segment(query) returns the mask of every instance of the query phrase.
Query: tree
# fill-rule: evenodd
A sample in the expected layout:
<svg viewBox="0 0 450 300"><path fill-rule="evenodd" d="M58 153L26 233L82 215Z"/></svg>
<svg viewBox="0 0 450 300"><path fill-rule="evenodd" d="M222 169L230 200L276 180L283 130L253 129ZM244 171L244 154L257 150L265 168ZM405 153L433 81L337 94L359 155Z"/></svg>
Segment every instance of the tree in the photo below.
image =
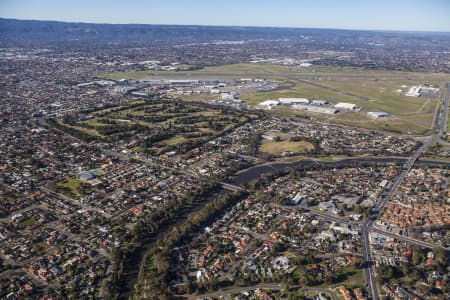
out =
<svg viewBox="0 0 450 300"><path fill-rule="evenodd" d="M388 281L393 278L393 274L394 272L392 267L387 265L383 265L385 264L379 266L379 269L377 273L379 274L379 278L384 282Z"/></svg>

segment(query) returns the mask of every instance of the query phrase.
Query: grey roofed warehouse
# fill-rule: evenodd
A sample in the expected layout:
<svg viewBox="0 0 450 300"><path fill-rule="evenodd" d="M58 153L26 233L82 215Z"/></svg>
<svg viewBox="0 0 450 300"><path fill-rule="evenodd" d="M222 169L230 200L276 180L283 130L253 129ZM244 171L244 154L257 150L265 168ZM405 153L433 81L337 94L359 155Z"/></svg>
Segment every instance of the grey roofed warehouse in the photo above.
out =
<svg viewBox="0 0 450 300"><path fill-rule="evenodd" d="M391 115L390 113L382 111L376 111L374 112L368 112L367 115L372 118L376 119L390 117Z"/></svg>

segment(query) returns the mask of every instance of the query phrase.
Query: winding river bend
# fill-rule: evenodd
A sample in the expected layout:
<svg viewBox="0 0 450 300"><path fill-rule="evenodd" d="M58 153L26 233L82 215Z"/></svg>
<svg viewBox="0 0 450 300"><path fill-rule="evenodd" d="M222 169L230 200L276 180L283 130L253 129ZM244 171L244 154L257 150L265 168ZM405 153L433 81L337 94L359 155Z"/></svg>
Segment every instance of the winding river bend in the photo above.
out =
<svg viewBox="0 0 450 300"><path fill-rule="evenodd" d="M363 162L368 163L400 163L402 164L407 161L407 158L381 158L353 158L345 159L333 162L324 162L308 160L304 160L293 162L280 163L278 162L256 166L245 170L238 173L232 181L231 184L239 186L239 185L244 184L256 179L265 174L283 170L287 168L308 167L317 165L321 165L325 167L342 167L350 165L354 163L359 163ZM429 165L444 166L442 167L450 166L450 162L424 161L419 160L417 164Z"/></svg>

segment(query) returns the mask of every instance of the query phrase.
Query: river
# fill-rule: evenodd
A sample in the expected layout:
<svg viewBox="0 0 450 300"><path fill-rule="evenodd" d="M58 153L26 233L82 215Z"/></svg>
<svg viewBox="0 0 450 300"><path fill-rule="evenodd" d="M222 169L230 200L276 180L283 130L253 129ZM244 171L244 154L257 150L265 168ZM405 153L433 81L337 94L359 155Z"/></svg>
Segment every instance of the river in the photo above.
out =
<svg viewBox="0 0 450 300"><path fill-rule="evenodd" d="M238 186L249 182L265 174L283 170L288 168L305 167L319 165L331 167L341 167L349 165L353 163L361 162L374 163L403 163L407 161L407 158L351 158L333 162L325 162L306 160L282 163L280 162L275 162L270 164L266 164L253 167L240 172L236 175L230 183ZM450 166L450 162L420 161L416 162L419 164L443 166Z"/></svg>

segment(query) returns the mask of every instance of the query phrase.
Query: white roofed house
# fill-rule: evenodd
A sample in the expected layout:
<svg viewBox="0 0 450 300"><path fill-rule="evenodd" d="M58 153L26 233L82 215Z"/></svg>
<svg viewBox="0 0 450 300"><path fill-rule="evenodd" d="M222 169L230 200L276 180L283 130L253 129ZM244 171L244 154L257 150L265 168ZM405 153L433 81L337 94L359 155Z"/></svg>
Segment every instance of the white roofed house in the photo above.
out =
<svg viewBox="0 0 450 300"><path fill-rule="evenodd" d="M290 259L285 256L278 256L272 260L272 267L277 270L286 270L289 268L290 264Z"/></svg>

